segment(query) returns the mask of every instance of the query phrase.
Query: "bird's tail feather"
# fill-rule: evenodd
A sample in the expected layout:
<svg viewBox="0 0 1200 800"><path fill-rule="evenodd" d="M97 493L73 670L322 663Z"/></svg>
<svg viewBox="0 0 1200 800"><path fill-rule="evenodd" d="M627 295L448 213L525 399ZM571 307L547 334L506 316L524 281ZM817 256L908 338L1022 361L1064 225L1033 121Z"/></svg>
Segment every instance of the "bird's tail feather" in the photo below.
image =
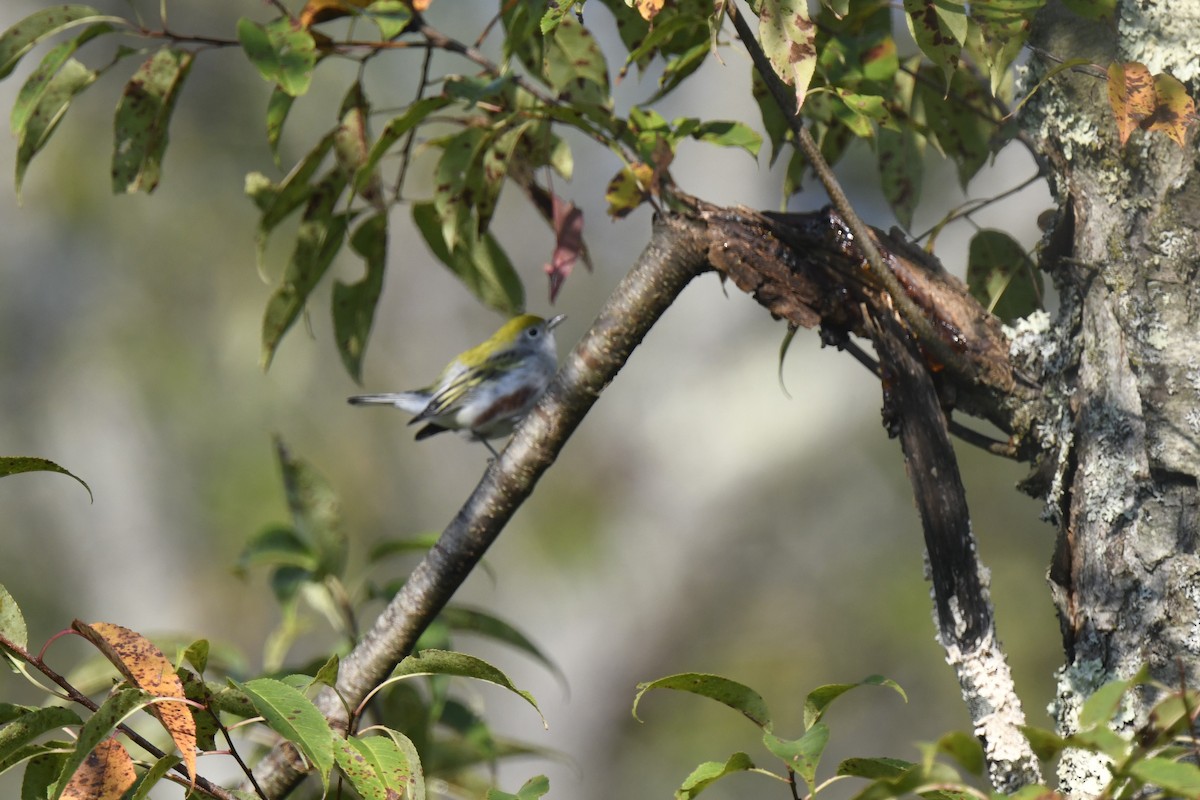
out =
<svg viewBox="0 0 1200 800"><path fill-rule="evenodd" d="M417 392L401 392L397 393L385 393L360 395L349 397L348 402L353 405L384 405L393 406L412 414L419 414L429 404L430 400L428 394Z"/></svg>

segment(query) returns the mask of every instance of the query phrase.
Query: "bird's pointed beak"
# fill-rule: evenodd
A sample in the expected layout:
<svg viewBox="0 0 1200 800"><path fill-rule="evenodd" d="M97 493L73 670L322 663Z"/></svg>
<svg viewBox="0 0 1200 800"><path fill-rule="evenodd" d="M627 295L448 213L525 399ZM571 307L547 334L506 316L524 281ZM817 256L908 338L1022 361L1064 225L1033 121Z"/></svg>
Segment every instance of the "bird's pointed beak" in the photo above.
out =
<svg viewBox="0 0 1200 800"><path fill-rule="evenodd" d="M549 332L555 328L566 319L566 314L559 314L547 320L546 328Z"/></svg>

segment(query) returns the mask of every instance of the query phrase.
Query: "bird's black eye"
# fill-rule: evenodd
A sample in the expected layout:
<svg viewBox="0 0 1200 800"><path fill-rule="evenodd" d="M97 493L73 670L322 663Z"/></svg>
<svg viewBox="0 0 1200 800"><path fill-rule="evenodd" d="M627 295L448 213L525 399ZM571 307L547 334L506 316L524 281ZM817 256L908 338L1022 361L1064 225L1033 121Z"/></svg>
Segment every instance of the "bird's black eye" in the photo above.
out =
<svg viewBox="0 0 1200 800"><path fill-rule="evenodd" d="M532 338L536 338L540 333L540 328L534 327L527 330L527 335Z"/></svg>

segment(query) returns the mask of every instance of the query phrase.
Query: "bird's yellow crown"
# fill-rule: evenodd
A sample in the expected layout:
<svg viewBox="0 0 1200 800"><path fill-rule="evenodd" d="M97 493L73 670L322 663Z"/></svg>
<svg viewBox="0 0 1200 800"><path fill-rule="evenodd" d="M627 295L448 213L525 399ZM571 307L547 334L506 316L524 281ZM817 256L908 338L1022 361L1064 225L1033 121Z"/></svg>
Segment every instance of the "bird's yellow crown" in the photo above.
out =
<svg viewBox="0 0 1200 800"><path fill-rule="evenodd" d="M487 360L491 356L513 344L525 330L545 322L544 318L531 314L524 314L512 318L503 325L486 341L460 354L456 360L461 364L470 367L478 366Z"/></svg>

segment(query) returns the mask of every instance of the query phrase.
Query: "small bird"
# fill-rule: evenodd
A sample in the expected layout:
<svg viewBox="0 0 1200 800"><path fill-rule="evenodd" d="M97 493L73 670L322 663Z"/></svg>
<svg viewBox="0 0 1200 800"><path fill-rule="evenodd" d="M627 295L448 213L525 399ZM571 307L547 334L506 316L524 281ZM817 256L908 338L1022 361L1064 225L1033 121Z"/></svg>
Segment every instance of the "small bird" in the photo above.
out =
<svg viewBox="0 0 1200 800"><path fill-rule="evenodd" d="M347 398L351 405L390 405L415 415L409 424L428 423L415 434L418 441L448 430L462 430L469 438L481 442L498 458L498 453L487 440L509 435L546 390L557 368L557 351L553 331L565 318L564 314L547 319L526 313L512 318L487 340L455 357L430 386L405 392L358 395Z"/></svg>

